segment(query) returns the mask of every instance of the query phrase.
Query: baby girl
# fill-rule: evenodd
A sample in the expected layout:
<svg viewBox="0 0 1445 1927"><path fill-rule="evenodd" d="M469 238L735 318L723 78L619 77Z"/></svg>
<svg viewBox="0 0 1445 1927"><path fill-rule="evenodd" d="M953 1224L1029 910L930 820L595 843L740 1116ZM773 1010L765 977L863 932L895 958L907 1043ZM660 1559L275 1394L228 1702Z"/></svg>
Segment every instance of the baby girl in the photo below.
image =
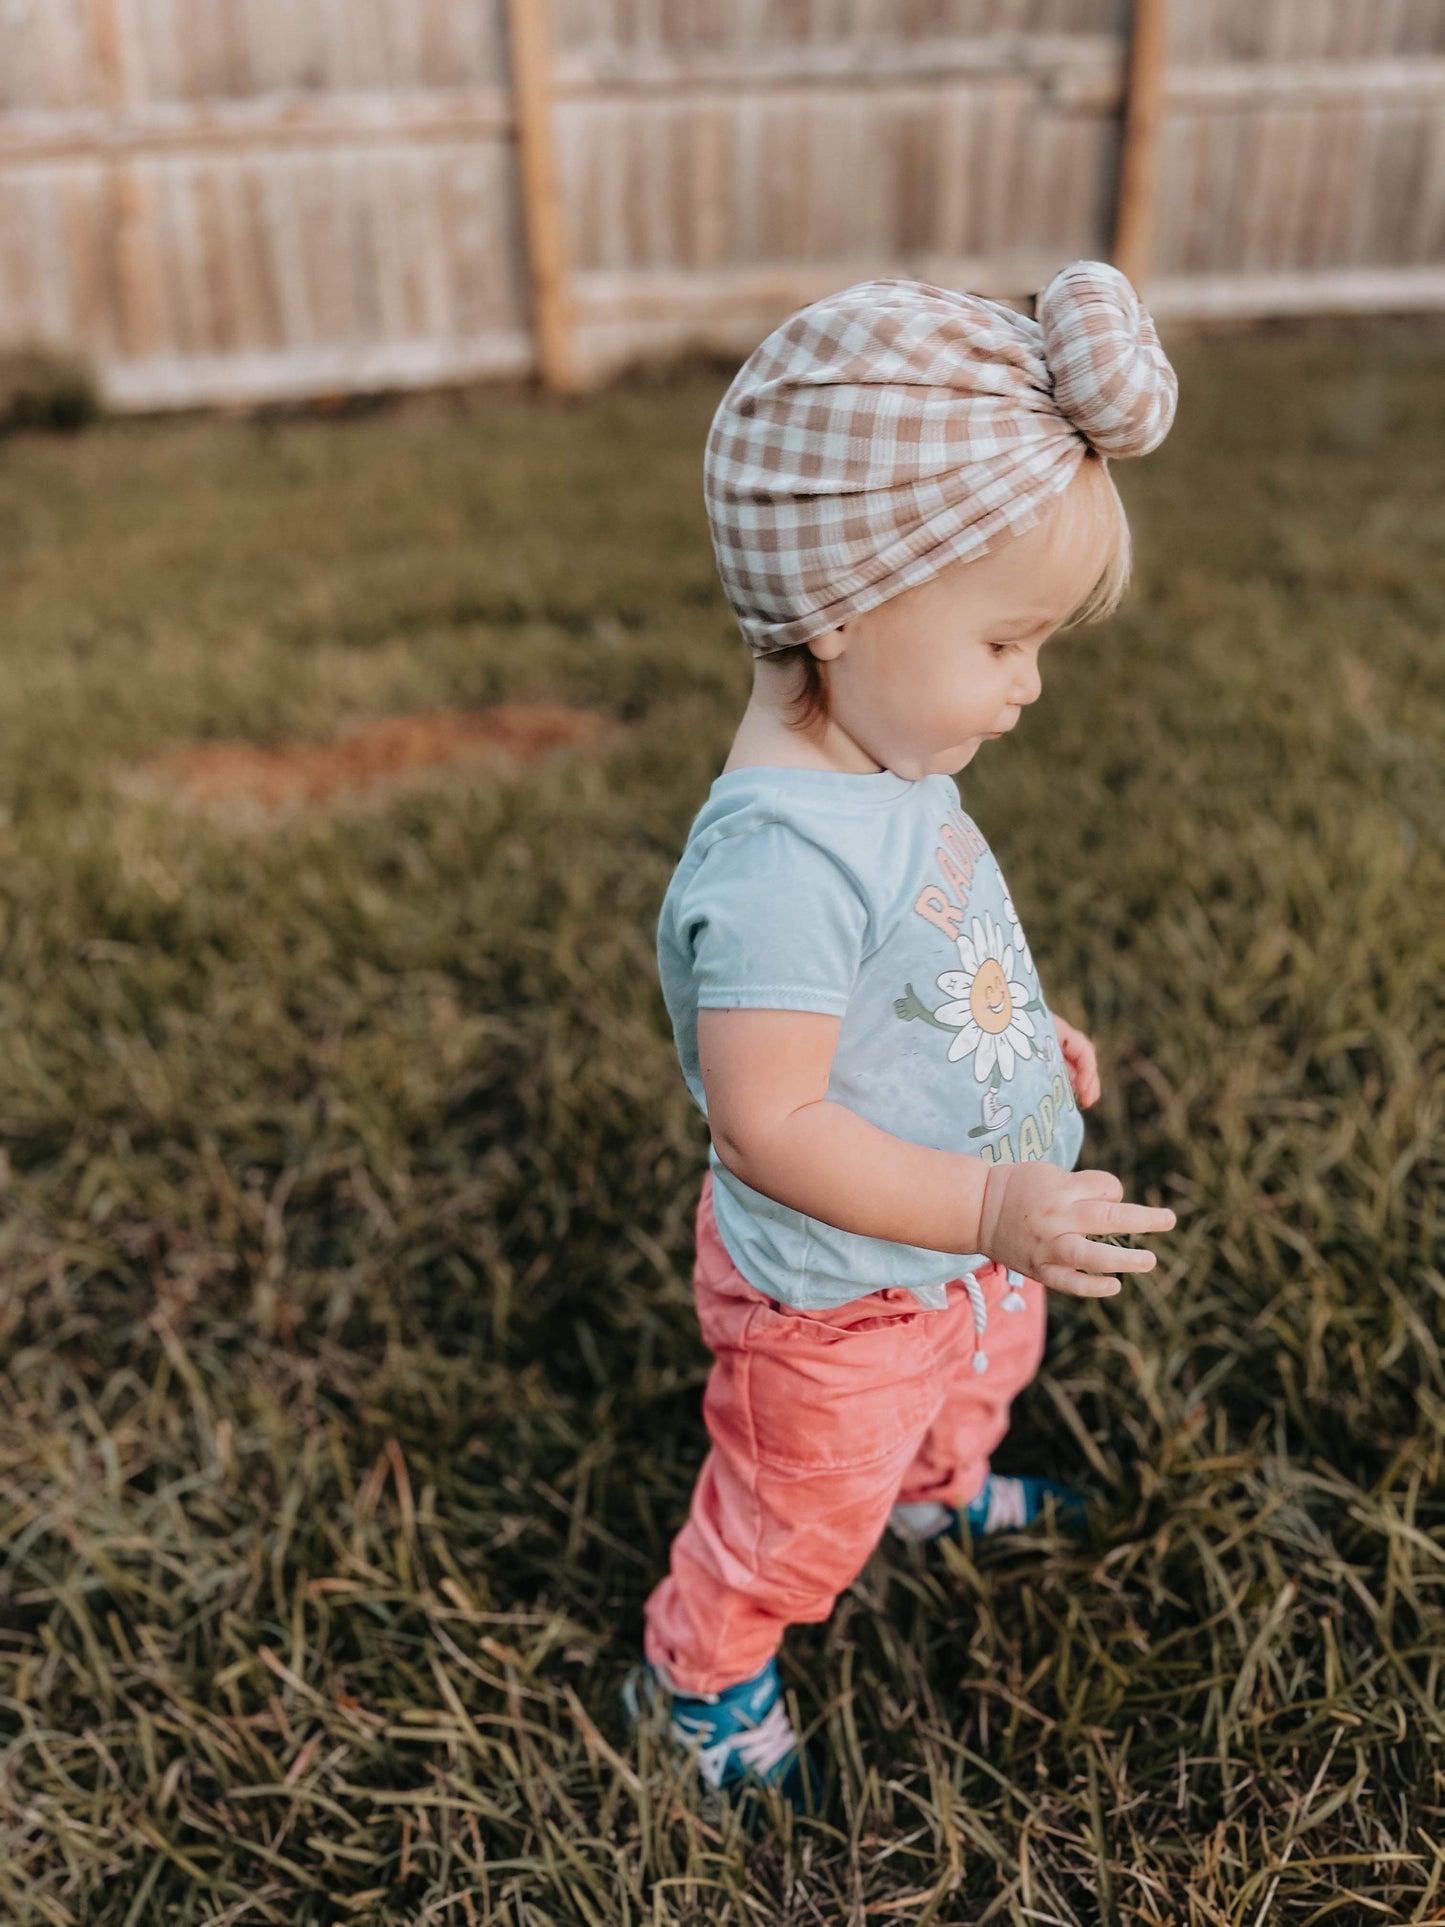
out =
<svg viewBox="0 0 1445 1927"><path fill-rule="evenodd" d="M714 1357L702 1407L711 1445L665 1576L646 1602L645 1658L623 1688L626 1708L686 1749L711 1788L774 1786L797 1807L818 1799L822 1769L792 1728L775 1658L787 1625L823 1620L888 1529L914 1540L1086 1523L1081 1496L1063 1484L990 1471L1013 1399L1039 1368L1047 1291L1107 1297L1155 1254L1102 1239L1169 1230L1174 1212L1130 1203L1114 1174L1075 1167L1099 1078L1089 1038L1050 1012L1013 898L953 779L1040 696L1042 647L1056 631L1114 609L1129 577L1130 535L1107 458L1148 453L1169 431L1177 386L1146 311L1115 269L1081 261L1050 282L1032 320L990 301L906 280L871 280L801 309L745 362L718 409L706 447L705 493L720 576L754 658L754 693L668 887L657 932L661 981L685 1078L710 1127L709 1167L697 1209L695 1287L702 1334Z"/></svg>

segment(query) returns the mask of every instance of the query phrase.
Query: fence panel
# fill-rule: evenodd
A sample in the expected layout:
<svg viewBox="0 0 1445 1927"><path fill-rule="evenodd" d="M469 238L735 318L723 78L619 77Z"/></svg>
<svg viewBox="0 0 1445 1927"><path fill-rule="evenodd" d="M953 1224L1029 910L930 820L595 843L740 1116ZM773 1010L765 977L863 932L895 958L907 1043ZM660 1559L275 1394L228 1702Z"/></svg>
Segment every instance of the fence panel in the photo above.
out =
<svg viewBox="0 0 1445 1927"><path fill-rule="evenodd" d="M1160 313L1192 316L1445 306L1445 3L1433 0L1194 0L1173 7L1168 98L1159 152L1159 209L1152 302Z"/></svg>
<svg viewBox="0 0 1445 1927"><path fill-rule="evenodd" d="M525 372L536 364L506 0L0 0L0 343L40 337L89 350L115 405L142 407L250 400ZM551 0L550 137L561 201L571 366L591 380L634 358L696 344L740 351L793 305L856 278L897 272L1004 295L1027 294L1068 258L1112 251L1131 6L1117 0ZM1445 0L1173 0L1156 157L1150 301L1166 317L1445 304Z"/></svg>
<svg viewBox="0 0 1445 1927"><path fill-rule="evenodd" d="M524 372L532 362L501 4L494 0L125 0L12 0L1 12L0 339L41 338L83 346L96 357L110 401L125 408L249 400Z"/></svg>
<svg viewBox="0 0 1445 1927"><path fill-rule="evenodd" d="M826 6L695 8L659 27L660 10L615 0L559 0L555 75L557 140L570 232L581 365L599 371L630 356L696 342L737 348L786 309L852 279L897 272L1006 295L1033 288L1066 259L1107 252L1118 147L1123 42L1114 0L1085 0L1029 10L1051 24L1022 32L999 25L1021 12L1003 0L962 0L907 9L908 31L884 29L899 8Z"/></svg>

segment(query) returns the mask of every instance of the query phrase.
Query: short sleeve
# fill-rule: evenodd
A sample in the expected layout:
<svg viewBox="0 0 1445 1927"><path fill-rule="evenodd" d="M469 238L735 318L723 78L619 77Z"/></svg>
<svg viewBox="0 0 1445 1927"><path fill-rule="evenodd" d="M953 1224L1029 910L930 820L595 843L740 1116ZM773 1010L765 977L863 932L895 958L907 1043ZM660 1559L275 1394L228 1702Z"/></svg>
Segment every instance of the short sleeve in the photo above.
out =
<svg viewBox="0 0 1445 1927"><path fill-rule="evenodd" d="M704 856L688 886L681 907L681 934L690 953L697 1008L788 1008L841 1016L846 1009L866 943L868 903L850 872L823 848L782 822L770 822L718 841Z"/></svg>

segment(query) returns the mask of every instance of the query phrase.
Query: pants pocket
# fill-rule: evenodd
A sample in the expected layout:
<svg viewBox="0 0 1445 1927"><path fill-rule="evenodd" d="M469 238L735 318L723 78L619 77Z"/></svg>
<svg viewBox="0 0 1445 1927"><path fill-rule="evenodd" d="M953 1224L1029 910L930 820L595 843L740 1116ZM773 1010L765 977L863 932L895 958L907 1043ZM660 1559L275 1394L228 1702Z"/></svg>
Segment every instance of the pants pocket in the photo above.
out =
<svg viewBox="0 0 1445 1927"><path fill-rule="evenodd" d="M911 1450L926 1429L936 1402L931 1355L914 1314L885 1315L845 1329L797 1312L775 1310L773 1301L762 1300L755 1307L743 1333L738 1386L746 1400L757 1460L778 1469L827 1471L862 1467Z"/></svg>

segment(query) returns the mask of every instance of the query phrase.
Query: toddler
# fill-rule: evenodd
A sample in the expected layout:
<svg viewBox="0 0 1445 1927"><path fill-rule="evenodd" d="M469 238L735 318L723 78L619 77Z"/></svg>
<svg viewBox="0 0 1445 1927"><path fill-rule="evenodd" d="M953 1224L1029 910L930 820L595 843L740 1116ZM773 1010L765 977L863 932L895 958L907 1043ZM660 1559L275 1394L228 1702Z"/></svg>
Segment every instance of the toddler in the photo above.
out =
<svg viewBox="0 0 1445 1927"><path fill-rule="evenodd" d="M1063 1527L1083 1525L1080 1495L1050 1480L993 1475L989 1458L1043 1352L1046 1290L1106 1297L1155 1254L1099 1238L1169 1230L1175 1214L1126 1202L1115 1175L1074 1168L1099 1079L1090 1040L1049 1010L1013 899L953 777L1040 696L1040 652L1053 631L1113 609L1129 575L1129 532L1106 458L1148 453L1169 431L1177 387L1149 317L1117 270L1083 261L1060 272L1040 297L1036 322L983 299L901 279L870 280L794 313L746 361L719 407L706 445L705 496L719 571L755 661L753 696L664 897L658 932L659 970L684 1075L710 1126L709 1165L697 1209L695 1287L702 1334L715 1357L702 1404L711 1445L665 1577L646 1601L645 1657L623 1689L630 1720L649 1719L689 1754L710 1787L772 1785L797 1807L816 1801L821 1775L783 1706L775 1656L787 1625L823 1620L888 1528L911 1540L1019 1529L1047 1509Z"/></svg>

